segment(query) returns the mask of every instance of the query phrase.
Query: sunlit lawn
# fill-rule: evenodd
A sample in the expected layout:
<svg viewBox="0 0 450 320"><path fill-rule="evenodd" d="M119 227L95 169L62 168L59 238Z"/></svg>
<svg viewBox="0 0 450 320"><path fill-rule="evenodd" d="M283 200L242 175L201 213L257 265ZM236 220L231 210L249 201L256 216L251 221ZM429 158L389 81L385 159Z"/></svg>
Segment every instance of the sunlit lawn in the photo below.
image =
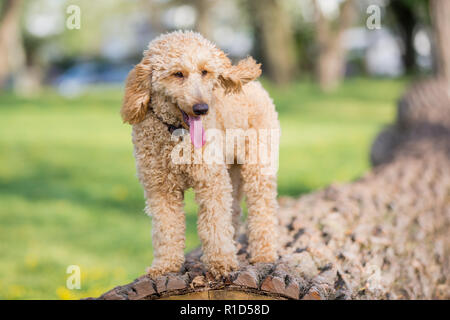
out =
<svg viewBox="0 0 450 320"><path fill-rule="evenodd" d="M81 98L67 101L51 92L32 99L18 98L8 93L0 94L0 298L13 299L21 298L68 299L99 295L111 287L128 282L140 275L151 262L150 220L143 212L144 205L143 192L136 178L129 126L122 124L118 114L122 92L118 89L95 90ZM368 150L372 140L381 127L393 119L395 102L404 87L405 82L400 80L371 80L359 79L346 82L336 93L326 95L321 93L314 84L301 82L282 89L276 89L266 83L278 107L282 128L282 140L280 156L279 195L298 195L324 186L332 182L353 180L369 168ZM199 244L196 232L196 207L189 192L186 201L187 225L187 251ZM67 290L66 285L66 268L70 265L80 265L82 275L81 290Z"/></svg>

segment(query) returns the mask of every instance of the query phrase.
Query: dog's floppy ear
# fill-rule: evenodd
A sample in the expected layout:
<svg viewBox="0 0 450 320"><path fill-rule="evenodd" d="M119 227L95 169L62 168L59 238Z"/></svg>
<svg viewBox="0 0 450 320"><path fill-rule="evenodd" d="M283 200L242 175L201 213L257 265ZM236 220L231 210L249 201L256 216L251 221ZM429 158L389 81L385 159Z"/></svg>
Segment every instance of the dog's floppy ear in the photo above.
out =
<svg viewBox="0 0 450 320"><path fill-rule="evenodd" d="M121 115L124 122L128 122L130 124L135 124L143 121L147 112L151 91L151 68L148 62L143 60L129 73L126 81L125 94L121 111Z"/></svg>
<svg viewBox="0 0 450 320"><path fill-rule="evenodd" d="M239 92L245 84L257 78L261 75L261 64L256 63L256 61L252 57L248 57L240 61L236 66L232 66L224 71L219 77L220 83L225 89L226 93L233 92Z"/></svg>

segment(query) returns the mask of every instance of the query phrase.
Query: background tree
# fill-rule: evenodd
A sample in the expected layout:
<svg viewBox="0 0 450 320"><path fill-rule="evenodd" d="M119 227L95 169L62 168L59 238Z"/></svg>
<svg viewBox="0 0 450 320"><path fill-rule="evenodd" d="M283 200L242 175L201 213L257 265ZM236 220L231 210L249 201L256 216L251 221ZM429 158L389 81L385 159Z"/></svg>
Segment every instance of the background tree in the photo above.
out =
<svg viewBox="0 0 450 320"><path fill-rule="evenodd" d="M406 71L413 71L416 67L415 57L414 40L414 34L415 28L417 24L417 16L414 10L414 6L409 5L409 3L405 1L389 1L389 6L395 18L399 32L403 40L404 50L402 55L403 61L404 66Z"/></svg>
<svg viewBox="0 0 450 320"><path fill-rule="evenodd" d="M212 31L213 31L210 12L212 8L218 0L192 0L193 5L197 9L196 30L197 30L206 37L210 39L212 38Z"/></svg>
<svg viewBox="0 0 450 320"><path fill-rule="evenodd" d="M447 83L449 90L450 88L450 18L450 1L446 0L430 0L430 12L432 23L434 28L434 32L436 53L436 69L438 76L443 78Z"/></svg>
<svg viewBox="0 0 450 320"><path fill-rule="evenodd" d="M316 66L316 73L319 84L322 90L329 91L335 89L342 79L345 71L345 65L346 51L343 45L343 39L344 31L351 26L355 11L353 0L345 0L340 6L338 16L334 19L327 18L321 8L318 0L314 0L316 19L315 23L316 35L316 41L318 48L318 56Z"/></svg>
<svg viewBox="0 0 450 320"><path fill-rule="evenodd" d="M389 26L399 35L402 40L403 46L403 51L402 56L403 64L407 73L416 73L417 69L416 52L414 46L414 38L418 28L429 25L428 4L429 0L398 0L396 1L390 1L388 4L386 13L388 17L393 17L392 21L388 22Z"/></svg>
<svg viewBox="0 0 450 320"><path fill-rule="evenodd" d="M260 51L261 55L258 60L262 61L265 69L265 74L277 84L283 84L287 83L293 79L297 73L298 69L295 40L292 25L291 17L284 6L282 1L278 0L246 0L245 3L252 21L255 39L256 51Z"/></svg>
<svg viewBox="0 0 450 320"><path fill-rule="evenodd" d="M22 3L22 0L5 0L0 5L0 88L4 87L8 79L12 74L19 73L25 64L25 54L22 39L20 24L20 19Z"/></svg>

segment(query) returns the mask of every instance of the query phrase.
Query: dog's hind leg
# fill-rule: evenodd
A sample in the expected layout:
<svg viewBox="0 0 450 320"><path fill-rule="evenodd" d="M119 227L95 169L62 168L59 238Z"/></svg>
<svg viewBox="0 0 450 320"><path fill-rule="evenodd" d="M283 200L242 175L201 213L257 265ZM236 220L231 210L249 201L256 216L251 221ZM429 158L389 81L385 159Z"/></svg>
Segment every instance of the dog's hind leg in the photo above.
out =
<svg viewBox="0 0 450 320"><path fill-rule="evenodd" d="M233 189L232 192L233 201L232 208L232 221L234 229L234 239L236 240L239 231L241 220L242 212L241 203L243 195L242 188L242 180L240 170L240 166L235 164L228 169L231 180Z"/></svg>
<svg viewBox="0 0 450 320"><path fill-rule="evenodd" d="M232 189L231 180L225 165L201 165L194 168L192 174L197 203L199 204L198 225L198 235L201 240L203 253L202 260L207 266L210 272L217 277L226 275L237 267L236 247L233 239L234 233L234 229L232 223Z"/></svg>
<svg viewBox="0 0 450 320"><path fill-rule="evenodd" d="M248 216L248 228L249 248L251 256L251 263L264 262L274 262L277 258L277 218L276 214L277 206L276 196L277 192L276 187L276 175L272 174L268 175L262 173L263 167L257 164L243 164L241 172L243 179L243 186L244 192L247 198Z"/></svg>
<svg viewBox="0 0 450 320"><path fill-rule="evenodd" d="M146 212L152 216L152 237L154 257L152 266L146 271L153 277L170 272L178 272L184 261L185 235L185 216L183 208L183 195L182 191L165 190L159 190L148 193Z"/></svg>

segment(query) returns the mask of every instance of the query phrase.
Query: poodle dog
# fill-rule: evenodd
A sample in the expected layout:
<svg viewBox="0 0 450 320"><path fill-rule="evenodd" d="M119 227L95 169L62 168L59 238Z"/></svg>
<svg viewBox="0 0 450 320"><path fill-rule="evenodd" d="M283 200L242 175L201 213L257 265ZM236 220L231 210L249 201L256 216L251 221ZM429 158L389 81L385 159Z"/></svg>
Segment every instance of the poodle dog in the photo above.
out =
<svg viewBox="0 0 450 320"><path fill-rule="evenodd" d="M154 249L154 260L148 272L152 277L171 272L178 272L184 261L185 235L184 191L192 187L199 207L197 226L202 246L202 261L215 277L225 276L238 267L235 239L241 212L240 203L245 194L248 208L248 237L251 263L270 262L277 260L276 169L264 173L264 161L244 161L236 156L234 150L218 149L227 160L231 158L233 163L197 161L185 163L174 162L174 149L181 146L184 154L190 159L196 154L204 152L208 146L215 143L207 134L209 129L226 131L232 129L242 132L261 129L279 130L279 124L274 105L268 94L256 79L261 73L260 66L250 56L234 66L223 51L197 33L189 31L178 31L162 35L151 42L142 59L128 75L121 113L123 121L132 125L132 134L138 177L143 187L146 200L146 211L152 218L152 241ZM268 143L262 149L270 149L278 155L279 135L269 148ZM245 157L251 157L258 152L245 147ZM243 137L248 148L252 134Z"/></svg>

